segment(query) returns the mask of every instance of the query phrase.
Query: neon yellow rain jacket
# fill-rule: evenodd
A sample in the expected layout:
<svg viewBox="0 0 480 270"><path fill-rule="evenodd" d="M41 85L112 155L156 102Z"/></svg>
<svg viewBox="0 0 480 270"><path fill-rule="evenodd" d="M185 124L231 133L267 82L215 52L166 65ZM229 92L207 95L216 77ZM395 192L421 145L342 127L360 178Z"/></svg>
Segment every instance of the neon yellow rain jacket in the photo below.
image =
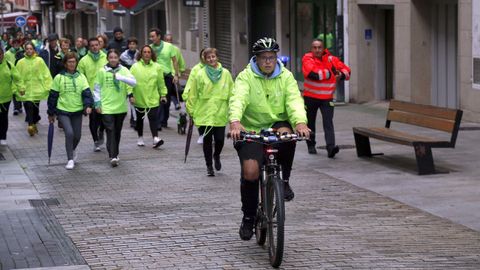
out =
<svg viewBox="0 0 480 270"><path fill-rule="evenodd" d="M25 88L23 80L19 73L17 69L14 65L10 63L4 59L0 64L0 103L4 103L8 102L12 100L12 96L14 92L14 88L17 89L23 89Z"/></svg>
<svg viewBox="0 0 480 270"><path fill-rule="evenodd" d="M160 103L160 97L167 95L167 89L165 85L164 76L163 72L159 64L155 62L151 61L147 66L142 59L131 67L130 71L135 78L137 83L135 87L133 87L133 95L135 99L135 103L134 106L140 108L151 108L158 107Z"/></svg>
<svg viewBox="0 0 480 270"><path fill-rule="evenodd" d="M85 75L88 81L91 92L94 90L94 84L96 76L98 71L104 67L108 62L106 55L103 51L100 51L98 56L96 56L90 51L88 51L87 55L81 58L78 64L77 69L79 72Z"/></svg>
<svg viewBox="0 0 480 270"><path fill-rule="evenodd" d="M217 126L215 127L225 126L228 122L228 102L232 92L233 86L233 80L231 74L227 69L223 68L221 78L215 83L212 82L207 75L204 66L204 68L198 70L194 75L190 75L189 80L190 88L186 104L187 112L191 115L196 126ZM221 67L220 62L219 65Z"/></svg>
<svg viewBox="0 0 480 270"><path fill-rule="evenodd" d="M35 101L46 100L52 85L52 79L50 71L45 63L42 58L35 55L28 57L30 56L25 55L25 57L18 61L16 67L25 84L25 93L22 97L18 90L16 92L16 96L18 101Z"/></svg>
<svg viewBox="0 0 480 270"><path fill-rule="evenodd" d="M260 73L254 56L245 69L240 73L236 79L233 94L229 101L230 106L229 117L229 122L239 120L247 131L254 131L258 132L262 129L270 128L275 123L279 121L289 121L293 128L299 123L307 123L307 119L303 101L296 81L290 71L284 68L282 64L278 61L274 72L269 78Z"/></svg>

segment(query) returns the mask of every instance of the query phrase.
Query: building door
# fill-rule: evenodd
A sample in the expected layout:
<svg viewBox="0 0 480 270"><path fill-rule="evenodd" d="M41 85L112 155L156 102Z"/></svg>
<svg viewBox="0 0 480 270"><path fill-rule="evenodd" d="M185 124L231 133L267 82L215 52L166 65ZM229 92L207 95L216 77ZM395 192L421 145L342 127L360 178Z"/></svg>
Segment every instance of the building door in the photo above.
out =
<svg viewBox="0 0 480 270"><path fill-rule="evenodd" d="M394 5L377 5L375 9L375 23L373 27L373 32L378 34L378 40L376 40L376 65L374 75L376 81L375 86L375 100L389 100L395 97L393 89L394 83L394 37Z"/></svg>
<svg viewBox="0 0 480 270"><path fill-rule="evenodd" d="M213 20L211 25L213 26L213 36L211 40L213 41L213 46L218 49L218 56L221 63L223 67L229 70L232 70L231 56L232 44L231 40L232 36L231 29L231 0L215 0L212 6L211 11L213 11Z"/></svg>
<svg viewBox="0 0 480 270"><path fill-rule="evenodd" d="M249 48L252 48L253 44L259 39L265 37L272 37L277 39L276 35L275 22L275 0L251 0L250 3L250 26ZM253 56L251 51L249 51L250 57Z"/></svg>
<svg viewBox="0 0 480 270"><path fill-rule="evenodd" d="M457 34L458 6L457 1L445 0L438 0L432 7L432 67L432 80L431 99L432 105L453 108L458 108L458 93L457 54Z"/></svg>
<svg viewBox="0 0 480 270"><path fill-rule="evenodd" d="M393 89L394 83L394 71L393 73L394 65L394 9L386 9L385 12L385 95L384 99L390 100L390 99L394 98L394 93Z"/></svg>

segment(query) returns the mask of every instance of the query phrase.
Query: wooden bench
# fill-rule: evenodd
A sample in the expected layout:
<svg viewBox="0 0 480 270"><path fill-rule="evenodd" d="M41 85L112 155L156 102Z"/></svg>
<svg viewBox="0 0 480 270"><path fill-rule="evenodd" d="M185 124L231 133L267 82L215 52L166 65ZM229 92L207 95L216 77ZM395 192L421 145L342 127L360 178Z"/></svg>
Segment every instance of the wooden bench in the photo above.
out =
<svg viewBox="0 0 480 270"><path fill-rule="evenodd" d="M431 148L454 148L463 112L459 110L433 106L416 104L391 99L387 115L385 127L353 127L353 130L358 157L371 157L379 154L372 154L370 144L369 137L381 140L404 145L413 146L415 152L418 174L422 175L436 173ZM390 128L392 122L397 122L446 132L450 134L450 141L409 133L396 130Z"/></svg>

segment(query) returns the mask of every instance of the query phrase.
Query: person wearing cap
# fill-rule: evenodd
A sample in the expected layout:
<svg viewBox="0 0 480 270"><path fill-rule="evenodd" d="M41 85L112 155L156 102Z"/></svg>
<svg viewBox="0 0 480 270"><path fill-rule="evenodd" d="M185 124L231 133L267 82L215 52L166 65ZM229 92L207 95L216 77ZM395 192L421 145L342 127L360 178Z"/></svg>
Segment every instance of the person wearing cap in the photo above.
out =
<svg viewBox="0 0 480 270"><path fill-rule="evenodd" d="M39 55L45 62L48 68L51 70L52 66L55 62L55 55L59 52L58 39L59 39L57 34L56 33L53 33L49 34L47 39L48 43L45 49L41 51Z"/></svg>
<svg viewBox="0 0 480 270"><path fill-rule="evenodd" d="M107 51L111 49L116 49L120 54L127 50L128 49L128 45L126 39L125 41L123 31L119 26L115 27L113 31L114 39L109 42L107 47Z"/></svg>

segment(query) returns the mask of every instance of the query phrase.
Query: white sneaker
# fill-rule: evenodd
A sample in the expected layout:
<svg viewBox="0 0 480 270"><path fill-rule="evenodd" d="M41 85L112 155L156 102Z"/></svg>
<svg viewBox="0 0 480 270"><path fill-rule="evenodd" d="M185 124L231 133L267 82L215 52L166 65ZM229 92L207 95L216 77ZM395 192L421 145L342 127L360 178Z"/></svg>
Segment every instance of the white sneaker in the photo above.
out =
<svg viewBox="0 0 480 270"><path fill-rule="evenodd" d="M153 148L157 148L163 144L164 142L163 140L158 137L154 137L153 142Z"/></svg>
<svg viewBox="0 0 480 270"><path fill-rule="evenodd" d="M112 167L117 167L119 162L119 159L117 158L112 158L110 162Z"/></svg>
<svg viewBox="0 0 480 270"><path fill-rule="evenodd" d="M94 152L100 152L101 151L100 144L98 142L94 142Z"/></svg>
<svg viewBox="0 0 480 270"><path fill-rule="evenodd" d="M145 145L144 142L143 137L138 137L137 142L137 146L144 146Z"/></svg>
<svg viewBox="0 0 480 270"><path fill-rule="evenodd" d="M69 160L66 165L65 168L68 170L72 170L74 167L74 160Z"/></svg>
<svg viewBox="0 0 480 270"><path fill-rule="evenodd" d="M5 140L0 140L0 145L2 145L6 146L7 145L7 141Z"/></svg>
<svg viewBox="0 0 480 270"><path fill-rule="evenodd" d="M76 162L77 162L78 158L78 154L75 149L74 151L73 149L73 161Z"/></svg>

